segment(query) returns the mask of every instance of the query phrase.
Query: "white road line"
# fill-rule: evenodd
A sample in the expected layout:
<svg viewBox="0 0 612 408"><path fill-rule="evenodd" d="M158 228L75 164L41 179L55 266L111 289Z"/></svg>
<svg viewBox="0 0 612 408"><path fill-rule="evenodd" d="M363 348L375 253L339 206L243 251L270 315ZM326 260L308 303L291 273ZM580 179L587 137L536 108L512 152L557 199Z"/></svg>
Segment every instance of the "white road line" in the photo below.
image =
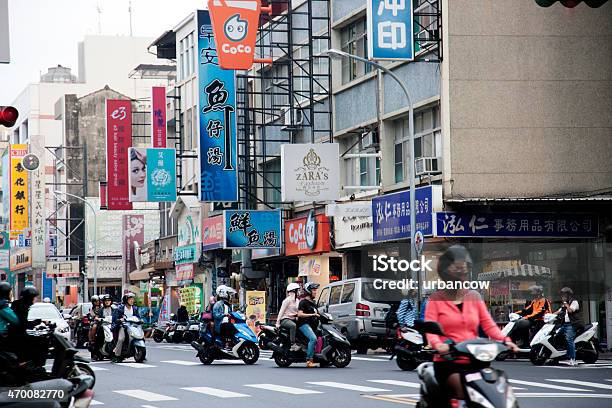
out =
<svg viewBox="0 0 612 408"><path fill-rule="evenodd" d="M596 383L592 382L582 381L570 379L547 379L547 381L566 383L585 386L588 387L606 389L611 389L612 391L612 385Z"/></svg>
<svg viewBox="0 0 612 408"><path fill-rule="evenodd" d="M90 406L97 405L104 405L104 403L96 400L92 400L90 403Z"/></svg>
<svg viewBox="0 0 612 408"><path fill-rule="evenodd" d="M152 368L156 367L155 365L151 365L142 363L137 363L133 362L135 363L116 363L117 366L121 366L135 368Z"/></svg>
<svg viewBox="0 0 612 408"><path fill-rule="evenodd" d="M91 371L107 371L110 369L96 366L91 366L89 367L93 370Z"/></svg>
<svg viewBox="0 0 612 408"><path fill-rule="evenodd" d="M205 387L188 387L186 388L181 388L181 389L198 393L205 394L222 398L230 398L249 397L250 395L238 393L230 391L215 388Z"/></svg>
<svg viewBox="0 0 612 408"><path fill-rule="evenodd" d="M379 362L386 361L379 358L358 357L357 357L353 356L351 358L352 360L365 361L374 361Z"/></svg>
<svg viewBox="0 0 612 408"><path fill-rule="evenodd" d="M592 394L570 393L515 393L515 396L521 398L531 398L529 397L538 398L553 398L551 397L558 398L595 398L612 399L612 394Z"/></svg>
<svg viewBox="0 0 612 408"><path fill-rule="evenodd" d="M255 388L286 393L295 395L312 394L319 394L323 392L314 390L291 387L273 384L263 383L265 384L248 384L244 386Z"/></svg>
<svg viewBox="0 0 612 408"><path fill-rule="evenodd" d="M165 363L179 365L188 366L201 365L201 363L193 361L177 360L165 360L160 362Z"/></svg>
<svg viewBox="0 0 612 408"><path fill-rule="evenodd" d="M222 359L218 360L214 360L215 363L230 364L243 364L245 363L241 360Z"/></svg>
<svg viewBox="0 0 612 408"><path fill-rule="evenodd" d="M574 391L587 392L591 390L588 390L577 388L561 386L552 384L548 384L536 382L527 381L511 379L508 381L512 384L515 384L531 386L543 388L547 388L566 391Z"/></svg>
<svg viewBox="0 0 612 408"><path fill-rule="evenodd" d="M415 388L420 388L420 384L419 383L403 381L395 380L366 380L369 382L379 383L384 384L400 386Z"/></svg>
<svg viewBox="0 0 612 408"><path fill-rule="evenodd" d="M116 390L112 392L117 393L131 397L140 399L149 402L168 401L177 400L177 398L172 397L147 391L138 389L131 390Z"/></svg>
<svg viewBox="0 0 612 408"><path fill-rule="evenodd" d="M390 390L378 388L363 386L352 384L343 383L330 381L324 381L322 382L306 382L309 384L329 387L343 389L358 391L363 392L381 392L390 391Z"/></svg>
<svg viewBox="0 0 612 408"><path fill-rule="evenodd" d="M143 405L140 407L145 408L157 408L151 405L145 405L147 404Z"/></svg>

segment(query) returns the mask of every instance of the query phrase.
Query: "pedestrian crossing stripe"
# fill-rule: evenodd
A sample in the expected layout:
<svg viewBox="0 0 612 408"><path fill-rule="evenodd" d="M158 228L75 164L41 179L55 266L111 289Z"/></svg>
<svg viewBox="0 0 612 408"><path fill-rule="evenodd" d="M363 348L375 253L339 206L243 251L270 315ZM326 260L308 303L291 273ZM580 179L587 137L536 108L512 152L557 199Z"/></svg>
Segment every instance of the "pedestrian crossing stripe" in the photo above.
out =
<svg viewBox="0 0 612 408"><path fill-rule="evenodd" d="M90 404L89 404L90 406L97 405L104 405L104 403L96 400L91 400Z"/></svg>
<svg viewBox="0 0 612 408"><path fill-rule="evenodd" d="M91 366L89 367L93 370L91 371L107 371L110 369L106 368L105 368L97 366Z"/></svg>
<svg viewBox="0 0 612 408"><path fill-rule="evenodd" d="M363 361L370 361L383 362L388 361L378 358L360 357L358 357L352 356L351 358L352 360Z"/></svg>
<svg viewBox="0 0 612 408"><path fill-rule="evenodd" d="M509 379L510 384L515 384L545 388L560 390L567 391L574 391L587 392L591 390L582 389L578 388L561 386L553 384L548 384L536 382L526 381L521 380Z"/></svg>
<svg viewBox="0 0 612 408"><path fill-rule="evenodd" d="M231 398L250 397L250 395L220 389L216 388L208 387L186 387L181 389L193 392L205 394L222 398Z"/></svg>
<svg viewBox="0 0 612 408"><path fill-rule="evenodd" d="M247 384L246 387L256 388L265 390L281 392L295 395L312 394L319 394L323 392L319 391L286 386L273 384Z"/></svg>
<svg viewBox="0 0 612 408"><path fill-rule="evenodd" d="M147 391L139 389L133 389L131 390L117 390L113 392L135 398L150 402L168 401L177 400L177 398L172 397Z"/></svg>
<svg viewBox="0 0 612 408"><path fill-rule="evenodd" d="M395 380L366 380L369 382L379 383L383 384L401 386L405 387L420 388L420 383L411 382Z"/></svg>
<svg viewBox="0 0 612 408"><path fill-rule="evenodd" d="M612 390L612 385L596 383L592 382L575 380L571 379L566 379L562 380L558 379L547 379L547 381L567 383L581 386L579 385L595 388L608 389Z"/></svg>
<svg viewBox="0 0 612 408"><path fill-rule="evenodd" d="M139 368L153 368L157 366L148 364L141 363L129 362L127 363L116 363L115 365L124 367Z"/></svg>
<svg viewBox="0 0 612 408"><path fill-rule="evenodd" d="M322 382L306 382L309 384L335 388L351 390L363 392L387 392L391 390L372 387L344 383L328 381L324 381Z"/></svg>
<svg viewBox="0 0 612 408"><path fill-rule="evenodd" d="M163 363L173 364L177 365L190 366L197 365L201 365L201 363L195 361L177 360L166 360L164 361L160 361Z"/></svg>

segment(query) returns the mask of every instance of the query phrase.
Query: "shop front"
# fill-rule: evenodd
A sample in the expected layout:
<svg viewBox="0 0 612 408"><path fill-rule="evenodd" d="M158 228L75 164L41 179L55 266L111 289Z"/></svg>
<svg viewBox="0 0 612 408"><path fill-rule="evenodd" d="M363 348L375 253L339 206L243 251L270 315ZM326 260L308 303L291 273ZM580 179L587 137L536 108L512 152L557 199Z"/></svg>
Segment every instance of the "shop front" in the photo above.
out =
<svg viewBox="0 0 612 408"><path fill-rule="evenodd" d="M13 274L15 286L13 290L14 296L18 296L21 290L26 286L36 285L32 267L32 253L30 247L21 248L13 247L10 251L10 261L9 266L11 274ZM37 289L41 292L40 281Z"/></svg>

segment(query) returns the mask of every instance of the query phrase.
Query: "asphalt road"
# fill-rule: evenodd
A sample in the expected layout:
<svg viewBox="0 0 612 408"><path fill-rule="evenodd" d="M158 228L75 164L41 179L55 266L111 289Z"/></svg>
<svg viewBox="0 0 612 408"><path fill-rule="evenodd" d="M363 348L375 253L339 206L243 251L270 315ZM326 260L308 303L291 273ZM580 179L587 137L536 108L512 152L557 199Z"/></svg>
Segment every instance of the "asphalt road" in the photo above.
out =
<svg viewBox="0 0 612 408"><path fill-rule="evenodd" d="M113 364L107 361L93 363L97 377L94 406L158 408L200 407L214 404L234 408L262 406L269 407L315 407L344 405L353 408L414 406L418 397L418 379L415 372L402 372L386 355L353 355L353 361L346 369L322 368L306 369L303 364L279 369L264 351L257 364L249 367L238 361L220 361L208 366L201 365L190 346L147 342L147 361L143 364L133 363L131 359L121 364ZM612 406L612 361L602 361L592 365L582 365L576 368L561 365L554 367L534 367L527 361L509 361L494 364L507 372L514 386L521 408L530 407L580 408Z"/></svg>

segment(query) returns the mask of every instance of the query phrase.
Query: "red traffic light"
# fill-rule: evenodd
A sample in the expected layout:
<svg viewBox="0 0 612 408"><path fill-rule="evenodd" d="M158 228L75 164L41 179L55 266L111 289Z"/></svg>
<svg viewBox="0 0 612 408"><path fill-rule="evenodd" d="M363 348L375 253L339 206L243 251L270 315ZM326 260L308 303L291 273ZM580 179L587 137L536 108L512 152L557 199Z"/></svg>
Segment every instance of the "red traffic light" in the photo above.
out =
<svg viewBox="0 0 612 408"><path fill-rule="evenodd" d="M17 120L19 114L17 109L11 106L0 106L0 125L7 127L12 127Z"/></svg>

